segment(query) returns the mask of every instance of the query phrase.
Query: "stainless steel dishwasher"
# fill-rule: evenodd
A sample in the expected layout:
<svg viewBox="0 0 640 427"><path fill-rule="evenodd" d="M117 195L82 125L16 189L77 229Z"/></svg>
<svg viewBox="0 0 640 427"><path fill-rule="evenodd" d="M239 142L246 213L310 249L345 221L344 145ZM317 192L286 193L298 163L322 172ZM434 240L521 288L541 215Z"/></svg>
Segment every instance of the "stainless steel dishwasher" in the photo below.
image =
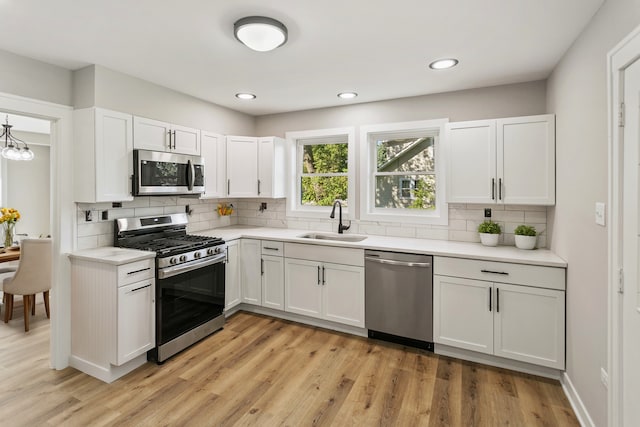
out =
<svg viewBox="0 0 640 427"><path fill-rule="evenodd" d="M433 351L433 257L429 255L422 255L370 250L365 250L365 323L369 337L385 340L427 349Z"/></svg>

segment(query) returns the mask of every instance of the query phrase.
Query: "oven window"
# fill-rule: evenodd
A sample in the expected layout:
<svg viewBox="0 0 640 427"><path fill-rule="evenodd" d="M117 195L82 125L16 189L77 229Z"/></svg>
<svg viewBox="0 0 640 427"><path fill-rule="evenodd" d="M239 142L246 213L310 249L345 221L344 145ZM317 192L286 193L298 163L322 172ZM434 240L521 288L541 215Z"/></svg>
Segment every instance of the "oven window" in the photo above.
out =
<svg viewBox="0 0 640 427"><path fill-rule="evenodd" d="M157 280L158 295L157 302L157 326L158 344L163 344L212 319L223 313L225 296L225 263L218 263L213 265L205 267L164 279Z"/></svg>
<svg viewBox="0 0 640 427"><path fill-rule="evenodd" d="M157 186L187 186L187 164L179 163L144 160L140 162L140 167L141 185L154 187Z"/></svg>

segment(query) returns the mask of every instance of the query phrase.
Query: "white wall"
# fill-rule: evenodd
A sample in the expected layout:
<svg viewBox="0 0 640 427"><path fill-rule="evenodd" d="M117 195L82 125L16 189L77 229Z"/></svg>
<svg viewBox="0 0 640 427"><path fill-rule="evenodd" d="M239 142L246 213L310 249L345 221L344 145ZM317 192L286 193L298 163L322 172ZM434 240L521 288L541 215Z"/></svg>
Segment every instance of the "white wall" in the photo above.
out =
<svg viewBox="0 0 640 427"><path fill-rule="evenodd" d="M555 209L551 209L549 221L553 230L551 248L568 262L567 285L567 373L595 424L599 426L606 426L607 408L607 396L605 388L600 381L600 368L607 365L607 229L594 223L594 202L607 202L607 96L606 53L640 22L640 2L636 0L607 0L591 22L565 55L548 80L547 109L556 113L557 155L557 203Z"/></svg>
<svg viewBox="0 0 640 427"><path fill-rule="evenodd" d="M72 71L29 58L0 50L0 92L8 93L65 105L72 105Z"/></svg>

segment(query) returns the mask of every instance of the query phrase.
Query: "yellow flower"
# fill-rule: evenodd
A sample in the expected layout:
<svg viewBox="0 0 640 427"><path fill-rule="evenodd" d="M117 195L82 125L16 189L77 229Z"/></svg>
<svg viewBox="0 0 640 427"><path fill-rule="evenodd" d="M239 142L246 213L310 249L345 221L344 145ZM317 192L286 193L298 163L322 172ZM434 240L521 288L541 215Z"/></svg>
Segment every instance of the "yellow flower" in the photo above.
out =
<svg viewBox="0 0 640 427"><path fill-rule="evenodd" d="M6 223L4 222L14 223L18 221L21 217L21 216L18 210L13 208L9 208L3 207L4 208L0 208L0 212L3 216L0 216L0 223Z"/></svg>

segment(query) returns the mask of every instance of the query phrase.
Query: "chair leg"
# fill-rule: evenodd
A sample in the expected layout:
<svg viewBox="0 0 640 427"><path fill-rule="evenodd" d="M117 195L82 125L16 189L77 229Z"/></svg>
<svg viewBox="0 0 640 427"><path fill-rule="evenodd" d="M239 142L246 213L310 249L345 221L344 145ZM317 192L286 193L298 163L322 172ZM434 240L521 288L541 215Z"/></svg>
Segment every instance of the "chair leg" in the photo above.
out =
<svg viewBox="0 0 640 427"><path fill-rule="evenodd" d="M50 318L50 314L49 297L49 292L48 290L43 293L45 309L47 317L48 318Z"/></svg>
<svg viewBox="0 0 640 427"><path fill-rule="evenodd" d="M31 310L31 314L32 316L35 315L35 308L36 300L36 296L35 294L30 296Z"/></svg>
<svg viewBox="0 0 640 427"><path fill-rule="evenodd" d="M8 322L11 318L12 313L13 309L13 296L14 295L5 293L4 298L6 303L4 319L4 323L8 323Z"/></svg>
<svg viewBox="0 0 640 427"><path fill-rule="evenodd" d="M24 318L24 322L25 332L29 332L30 308L31 296L29 295L25 295L23 296Z"/></svg>

